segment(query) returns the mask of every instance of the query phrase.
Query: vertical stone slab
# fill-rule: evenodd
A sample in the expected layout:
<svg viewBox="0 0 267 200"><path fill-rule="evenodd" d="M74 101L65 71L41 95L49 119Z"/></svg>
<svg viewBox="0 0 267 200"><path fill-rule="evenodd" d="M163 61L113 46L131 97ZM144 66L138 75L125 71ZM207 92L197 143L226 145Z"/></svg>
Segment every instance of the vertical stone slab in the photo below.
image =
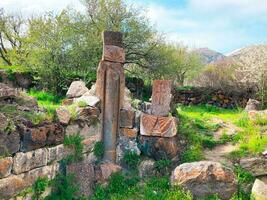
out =
<svg viewBox="0 0 267 200"><path fill-rule="evenodd" d="M170 110L171 96L171 94L172 84L170 80L155 80L154 82L153 80L152 99L152 105L151 107L152 115L163 116L167 116Z"/></svg>
<svg viewBox="0 0 267 200"><path fill-rule="evenodd" d="M103 39L104 43L102 60L99 65L97 73L96 92L97 96L100 98L101 102L102 127L101 128L103 139L105 151L104 155L104 159L114 162L116 161L116 154L117 136L119 132L119 128L120 110L123 105L124 98L125 78L123 68L123 64L125 60L125 55L124 51L122 47L122 34L118 32L103 32Z"/></svg>

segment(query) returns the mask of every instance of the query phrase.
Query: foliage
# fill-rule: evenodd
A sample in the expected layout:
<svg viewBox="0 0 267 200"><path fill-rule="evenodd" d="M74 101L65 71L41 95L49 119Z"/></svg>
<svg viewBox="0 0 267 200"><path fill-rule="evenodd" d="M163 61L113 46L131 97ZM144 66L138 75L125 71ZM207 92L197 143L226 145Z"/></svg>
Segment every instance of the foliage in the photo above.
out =
<svg viewBox="0 0 267 200"><path fill-rule="evenodd" d="M104 155L104 143L101 141L99 141L95 143L93 150L94 155L99 159L101 159Z"/></svg>
<svg viewBox="0 0 267 200"><path fill-rule="evenodd" d="M72 154L67 156L64 160L68 163L72 162L76 162L82 160L83 143L82 145L83 138L78 134L75 135L65 136L64 141L64 146L68 147L69 148L74 151Z"/></svg>
<svg viewBox="0 0 267 200"><path fill-rule="evenodd" d="M245 192L243 188L245 184L253 184L254 180L255 182L255 177L249 172L245 170L241 167L239 166L235 166L234 171L236 173L238 184L238 191L236 195L237 196L232 198L235 198L243 200L248 200L252 199L249 197L251 197L250 193Z"/></svg>
<svg viewBox="0 0 267 200"><path fill-rule="evenodd" d="M24 45L25 37L23 33L23 27L26 23L26 21L21 15L17 14L8 14L4 12L3 8L1 9L0 7L0 57L4 62L6 64L10 66L15 64L19 64L22 63L27 56L27 51Z"/></svg>
<svg viewBox="0 0 267 200"><path fill-rule="evenodd" d="M100 185L96 187L94 195L91 200L107 200L111 199L113 200L136 199L138 196L138 199L143 200L151 199L152 200L160 200L164 199L171 200L178 199L189 200L193 200L192 195L188 192L186 192L180 188L171 188L170 186L168 177L158 178L151 178L142 182L138 181L138 179L134 179L137 181L132 182L130 178L120 173L116 173L111 176L107 187L100 186Z"/></svg>
<svg viewBox="0 0 267 200"><path fill-rule="evenodd" d="M38 177L38 179L37 179L32 187L33 189L33 197L32 195L33 200L40 200L42 199L41 196L45 191L49 183L49 181L47 177Z"/></svg>
<svg viewBox="0 0 267 200"><path fill-rule="evenodd" d="M181 161L182 163L186 163L190 162L199 161L203 159L204 157L202 151L202 149L200 145L193 145L195 146L191 146L187 148L188 149L184 151L181 156Z"/></svg>
<svg viewBox="0 0 267 200"><path fill-rule="evenodd" d="M45 196L45 200L53 200L57 199L72 200L83 200L85 199L78 196L79 188L77 184L74 179L74 175L72 174L65 175L61 174L57 174L57 175L51 182L52 191L50 195L46 197Z"/></svg>
<svg viewBox="0 0 267 200"><path fill-rule="evenodd" d="M140 161L140 156L136 153L132 151L129 151L125 152L125 153L123 157L123 162L131 169L136 169Z"/></svg>
<svg viewBox="0 0 267 200"><path fill-rule="evenodd" d="M170 167L172 162L170 161L172 160L167 159L163 159L161 160L157 160L155 163L155 168L159 174L160 173L162 175L166 175Z"/></svg>

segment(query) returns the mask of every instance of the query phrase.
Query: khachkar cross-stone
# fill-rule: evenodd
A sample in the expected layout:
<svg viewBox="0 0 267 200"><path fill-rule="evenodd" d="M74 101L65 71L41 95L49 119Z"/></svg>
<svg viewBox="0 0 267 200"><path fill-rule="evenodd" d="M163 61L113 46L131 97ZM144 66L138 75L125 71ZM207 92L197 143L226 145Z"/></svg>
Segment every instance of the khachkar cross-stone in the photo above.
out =
<svg viewBox="0 0 267 200"><path fill-rule="evenodd" d="M124 96L125 80L123 65L125 61L125 53L123 48L122 39L122 33L118 32L105 31L103 34L103 55L98 67L97 74L96 90L97 96L99 96L101 100L101 104L102 124L101 130L104 144L104 160L108 160L114 162L116 161L116 149L117 137L119 129L119 122L120 110L123 105Z"/></svg>

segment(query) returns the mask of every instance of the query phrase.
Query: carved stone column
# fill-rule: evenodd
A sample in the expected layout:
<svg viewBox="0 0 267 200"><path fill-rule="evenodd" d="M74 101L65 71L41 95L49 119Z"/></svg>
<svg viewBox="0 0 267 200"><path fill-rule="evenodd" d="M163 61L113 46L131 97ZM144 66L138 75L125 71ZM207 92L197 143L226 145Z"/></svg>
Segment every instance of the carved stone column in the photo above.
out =
<svg viewBox="0 0 267 200"><path fill-rule="evenodd" d="M99 65L97 73L96 92L97 96L101 99L102 127L102 134L104 145L105 151L104 156L104 160L115 162L116 158L116 153L117 137L119 130L120 109L122 108L123 104L124 97L125 79L123 67L123 63L125 62L125 53L122 47L122 33L118 32L111 32L107 31L103 33L103 55Z"/></svg>

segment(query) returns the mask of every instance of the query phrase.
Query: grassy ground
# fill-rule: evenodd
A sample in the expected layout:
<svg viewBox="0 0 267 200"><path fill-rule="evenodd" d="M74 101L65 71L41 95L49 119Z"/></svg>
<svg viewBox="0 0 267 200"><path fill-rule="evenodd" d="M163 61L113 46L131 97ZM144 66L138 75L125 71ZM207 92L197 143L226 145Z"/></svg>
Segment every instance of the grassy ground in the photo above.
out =
<svg viewBox="0 0 267 200"><path fill-rule="evenodd" d="M219 144L222 144L228 142L240 144L240 149L231 153L230 157L233 158L249 155L255 155L262 152L267 146L267 136L262 134L267 127L267 115L257 116L253 119L250 119L247 113L241 109L225 109L202 105L203 106L178 106L177 110L180 117L180 123L179 130L187 139L190 147L184 153L182 157L182 162L188 162L203 159L203 148L212 148ZM224 129L223 124L227 123L238 127L240 130L233 135L228 135L226 131L219 140L214 140L214 132L221 128Z"/></svg>
<svg viewBox="0 0 267 200"><path fill-rule="evenodd" d="M44 108L49 118L53 119L55 114L56 109L60 106L61 102L64 97L61 97L48 92L42 91L40 91L34 90L33 89L28 92L28 95L36 98L38 103L38 106Z"/></svg>

